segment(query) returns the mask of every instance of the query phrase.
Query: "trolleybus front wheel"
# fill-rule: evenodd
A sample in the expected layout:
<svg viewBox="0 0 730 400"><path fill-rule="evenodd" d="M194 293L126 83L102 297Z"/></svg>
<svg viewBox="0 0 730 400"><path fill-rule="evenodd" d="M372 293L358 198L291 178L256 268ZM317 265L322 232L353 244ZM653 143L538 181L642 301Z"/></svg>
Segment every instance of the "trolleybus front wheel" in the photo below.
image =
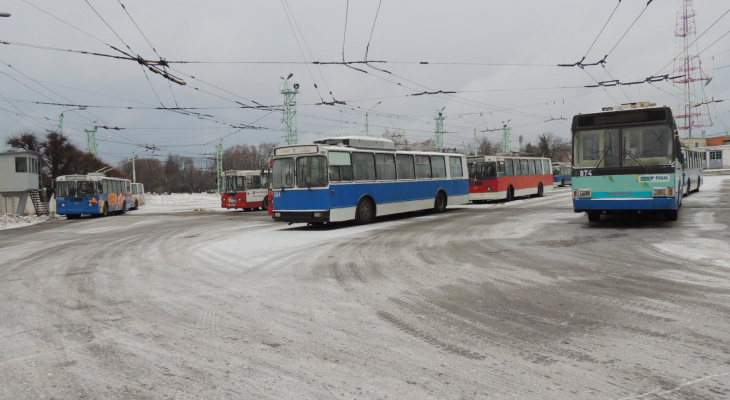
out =
<svg viewBox="0 0 730 400"><path fill-rule="evenodd" d="M103 207L102 211L101 216L105 217L108 216L108 209L106 203Z"/></svg>
<svg viewBox="0 0 730 400"><path fill-rule="evenodd" d="M676 221L678 218L678 210L674 209L676 210L670 210L665 213L665 219L668 221Z"/></svg>
<svg viewBox="0 0 730 400"><path fill-rule="evenodd" d="M266 198L265 196L262 202L262 207L261 205L262 210L267 211L268 211L269 206L268 199L268 195Z"/></svg>
<svg viewBox="0 0 730 400"><path fill-rule="evenodd" d="M367 224L373 221L375 212L373 202L369 199L365 198L360 200L356 207L356 212L355 219L358 224Z"/></svg>
<svg viewBox="0 0 730 400"><path fill-rule="evenodd" d="M506 197L506 201L509 202L510 202L514 200L514 188L511 186L510 185L507 191Z"/></svg>
<svg viewBox="0 0 730 400"><path fill-rule="evenodd" d="M588 220L591 222L596 222L600 221L600 215L601 215L599 211L589 211L587 212Z"/></svg>

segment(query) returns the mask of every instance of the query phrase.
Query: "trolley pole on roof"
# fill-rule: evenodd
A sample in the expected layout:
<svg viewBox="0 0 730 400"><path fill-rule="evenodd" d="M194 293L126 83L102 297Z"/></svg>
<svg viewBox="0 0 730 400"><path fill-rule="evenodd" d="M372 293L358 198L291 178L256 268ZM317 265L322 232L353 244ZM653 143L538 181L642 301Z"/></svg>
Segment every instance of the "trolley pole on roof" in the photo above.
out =
<svg viewBox="0 0 730 400"><path fill-rule="evenodd" d="M443 142L444 129L443 126L443 121L445 118L441 112L446 108L444 107L438 112L438 116L433 118L436 122L435 136L437 151L442 152L444 151Z"/></svg>
<svg viewBox="0 0 730 400"><path fill-rule="evenodd" d="M222 176L223 178L222 172L223 167L222 156L222 145L220 142L216 147L216 153L217 175L217 182L218 194L222 194Z"/></svg>
<svg viewBox="0 0 730 400"><path fill-rule="evenodd" d="M287 78L281 77L284 80L281 92L284 96L284 100L283 121L285 125L286 136L285 139L287 145L297 144L298 140L297 133L296 101L296 95L298 93L299 83L294 83L292 88L289 87L289 80L294 74L289 74Z"/></svg>

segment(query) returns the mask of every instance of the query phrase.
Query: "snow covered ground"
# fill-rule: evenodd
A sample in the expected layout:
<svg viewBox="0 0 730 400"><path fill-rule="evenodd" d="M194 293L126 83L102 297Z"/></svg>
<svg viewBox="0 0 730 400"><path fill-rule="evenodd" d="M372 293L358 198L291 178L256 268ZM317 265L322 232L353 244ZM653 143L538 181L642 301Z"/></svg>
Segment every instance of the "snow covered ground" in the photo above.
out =
<svg viewBox="0 0 730 400"><path fill-rule="evenodd" d="M133 213L171 213L201 210L226 212L227 210L220 208L220 195L216 194L200 193L194 194L174 194L164 195L146 194L145 197L146 204ZM67 217L58 215L46 216L21 216L14 214L0 214L0 230L17 228L59 219L64 219Z"/></svg>

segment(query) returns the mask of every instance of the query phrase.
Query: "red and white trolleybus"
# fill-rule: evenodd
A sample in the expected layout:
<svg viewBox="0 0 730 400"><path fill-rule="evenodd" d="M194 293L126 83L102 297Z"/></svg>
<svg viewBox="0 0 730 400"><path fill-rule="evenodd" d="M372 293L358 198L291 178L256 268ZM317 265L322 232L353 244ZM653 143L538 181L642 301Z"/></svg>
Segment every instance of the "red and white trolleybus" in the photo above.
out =
<svg viewBox="0 0 730 400"><path fill-rule="evenodd" d="M544 193L553 189L553 178L550 159L538 157L494 156L472 156L467 158L469 174L469 201L496 200L504 199L508 202L518 197L529 196L541 197Z"/></svg>
<svg viewBox="0 0 730 400"><path fill-rule="evenodd" d="M267 170L260 171L252 170L232 170L223 172L223 190L221 197L222 207L228 209L244 209L246 210L260 208L267 210L269 205L268 192L268 188L269 174Z"/></svg>

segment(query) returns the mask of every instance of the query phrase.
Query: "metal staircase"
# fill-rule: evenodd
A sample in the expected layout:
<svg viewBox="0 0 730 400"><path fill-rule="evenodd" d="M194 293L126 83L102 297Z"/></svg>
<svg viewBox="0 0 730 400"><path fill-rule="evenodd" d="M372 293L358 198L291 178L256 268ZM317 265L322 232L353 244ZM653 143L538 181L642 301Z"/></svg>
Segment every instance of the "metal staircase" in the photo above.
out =
<svg viewBox="0 0 730 400"><path fill-rule="evenodd" d="M36 215L48 215L49 213L48 207L43 197L43 193L39 190L31 191L30 190L29 194L36 212Z"/></svg>

